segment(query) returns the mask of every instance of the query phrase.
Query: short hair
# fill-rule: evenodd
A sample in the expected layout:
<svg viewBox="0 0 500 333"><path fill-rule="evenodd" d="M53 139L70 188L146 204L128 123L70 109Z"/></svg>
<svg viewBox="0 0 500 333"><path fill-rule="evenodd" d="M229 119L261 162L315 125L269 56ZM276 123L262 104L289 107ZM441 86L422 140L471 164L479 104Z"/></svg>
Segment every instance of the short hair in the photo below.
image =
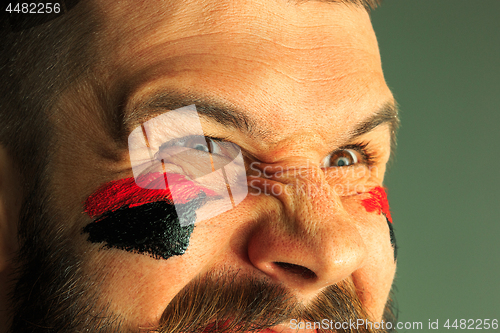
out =
<svg viewBox="0 0 500 333"><path fill-rule="evenodd" d="M371 11L369 10L374 9L377 7L381 4L382 0L332 0L337 2L342 3L364 7L367 11Z"/></svg>
<svg viewBox="0 0 500 333"><path fill-rule="evenodd" d="M63 90L89 68L93 50L91 46L93 35L97 28L97 19L88 3L81 1L75 8L65 14L46 22L44 15L34 14L19 14L12 16L4 15L0 20L0 105L0 142L6 149L19 171L24 183L23 191L30 191L34 185L31 181L32 176L40 174L47 161L51 136L51 125L48 120L50 113ZM31 17L32 22L22 17Z"/></svg>
<svg viewBox="0 0 500 333"><path fill-rule="evenodd" d="M369 12L377 7L381 4L382 0L290 0L299 3L303 3L313 1L326 2L342 4L347 5L352 5L360 7L363 7Z"/></svg>

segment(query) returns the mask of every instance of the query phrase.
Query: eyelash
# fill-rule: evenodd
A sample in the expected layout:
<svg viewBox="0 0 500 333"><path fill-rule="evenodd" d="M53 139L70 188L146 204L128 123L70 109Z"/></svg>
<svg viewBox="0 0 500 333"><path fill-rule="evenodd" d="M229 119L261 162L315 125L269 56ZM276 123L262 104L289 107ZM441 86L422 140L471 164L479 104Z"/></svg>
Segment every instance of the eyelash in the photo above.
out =
<svg viewBox="0 0 500 333"><path fill-rule="evenodd" d="M370 142L363 142L365 143L360 143L347 145L339 148L339 149L332 153L333 154L338 151L350 149L356 151L361 155L362 159L361 163L366 164L364 165L370 166L374 164L376 160L376 154L371 150L367 147L370 145Z"/></svg>
<svg viewBox="0 0 500 333"><path fill-rule="evenodd" d="M361 160L356 165L360 164L364 164L367 166L372 166L376 161L376 154L372 150L368 148L371 142L364 142L362 143L351 144L341 147L330 154L332 155L338 151L347 150L354 150L361 155ZM205 136L206 139L212 140L216 142L232 142L226 137ZM164 146L174 141L180 139L175 139L162 144L159 149ZM181 139L188 139L193 136L182 137ZM240 146L241 151L243 151Z"/></svg>
<svg viewBox="0 0 500 333"><path fill-rule="evenodd" d="M172 143L182 141L180 140L188 141L188 140L200 137L199 135L189 135L180 138L176 138L163 143L162 143L158 149L158 151L160 151L164 148L170 145L172 145ZM215 137L209 136L203 136L203 138L217 142L224 142L233 143L230 141L226 138Z"/></svg>

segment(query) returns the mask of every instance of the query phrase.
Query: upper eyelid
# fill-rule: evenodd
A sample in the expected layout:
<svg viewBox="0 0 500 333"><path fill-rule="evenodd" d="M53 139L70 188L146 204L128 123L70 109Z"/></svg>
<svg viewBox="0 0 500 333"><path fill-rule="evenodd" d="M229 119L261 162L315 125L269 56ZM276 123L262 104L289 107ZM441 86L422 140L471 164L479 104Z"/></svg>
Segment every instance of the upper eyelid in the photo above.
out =
<svg viewBox="0 0 500 333"><path fill-rule="evenodd" d="M363 143L351 144L340 147L332 152L327 156L331 156L337 152L344 150L354 150L361 154L362 160L363 161L360 161L355 165L362 164L370 165L374 163L376 159L376 155L369 147L370 143L368 141L367 143Z"/></svg>
<svg viewBox="0 0 500 333"><path fill-rule="evenodd" d="M189 136L185 136L178 138L174 138L166 142L162 143L159 147L160 150L163 146L173 142L179 142L186 141L192 138L202 137L206 139L210 139L217 142L218 141L225 142L229 142L233 143L231 141L223 139L224 138L218 138L209 136L193 135L187 135Z"/></svg>
<svg viewBox="0 0 500 333"><path fill-rule="evenodd" d="M358 143L356 144L350 144L342 146L337 149L333 151L332 152L332 153L336 152L340 150L352 149L357 150L361 149L365 149L368 147L369 143Z"/></svg>
<svg viewBox="0 0 500 333"><path fill-rule="evenodd" d="M338 148L330 152L329 156L341 150L347 150L349 149L354 150L361 154L362 159L361 163L367 164L369 165L373 163L376 158L376 154L369 148L370 142L366 142L364 143L358 143L345 145ZM189 135L178 138L175 138L161 144L158 148L159 149L172 142L186 140L196 137L201 137L201 135ZM216 141L225 142L236 144L227 137L223 136L209 136L205 135L202 137ZM255 155L238 145L240 150L243 155L250 156L254 159L256 159Z"/></svg>

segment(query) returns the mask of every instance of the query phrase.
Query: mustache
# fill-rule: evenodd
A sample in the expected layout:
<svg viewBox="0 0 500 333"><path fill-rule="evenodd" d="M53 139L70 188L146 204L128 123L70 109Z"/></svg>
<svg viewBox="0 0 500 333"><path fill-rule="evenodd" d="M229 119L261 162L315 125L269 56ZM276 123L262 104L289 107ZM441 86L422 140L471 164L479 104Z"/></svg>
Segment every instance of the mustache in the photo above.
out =
<svg viewBox="0 0 500 333"><path fill-rule="evenodd" d="M212 272L191 282L172 300L162 315L159 327L151 328L154 332L163 333L191 333L258 332L279 324L288 324L293 320L311 322L321 322L324 318L336 322L355 322L359 319L367 320L368 316L357 296L355 287L351 281L347 280L328 287L324 290L313 300L307 303L302 302L287 288L283 285L251 276L240 276L239 272L230 269L226 269L221 272ZM392 306L392 301L388 301L384 320L395 321ZM356 329L356 332L386 332L388 331L363 326ZM341 328L334 330L320 330L317 332L354 332L349 328Z"/></svg>

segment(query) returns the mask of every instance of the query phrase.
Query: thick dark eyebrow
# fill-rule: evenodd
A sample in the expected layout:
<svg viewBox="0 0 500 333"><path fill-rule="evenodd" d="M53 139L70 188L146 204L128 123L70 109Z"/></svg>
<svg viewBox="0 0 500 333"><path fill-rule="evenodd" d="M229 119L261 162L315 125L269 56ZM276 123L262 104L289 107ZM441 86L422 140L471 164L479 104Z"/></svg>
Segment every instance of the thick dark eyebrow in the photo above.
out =
<svg viewBox="0 0 500 333"><path fill-rule="evenodd" d="M174 110L189 105L195 104L199 114L210 118L226 127L230 127L238 130L254 138L262 138L267 136L269 131L236 106L231 104L216 97L205 96L201 96L189 93L160 92L155 94L133 107L133 109L124 116L124 123L134 127L157 114L163 113L167 110ZM368 133L383 124L388 124L391 137L391 151L395 146L397 129L399 125L399 120L397 107L394 100L389 100L379 108L371 115L356 126L348 134L347 142L351 142L363 135Z"/></svg>
<svg viewBox="0 0 500 333"><path fill-rule="evenodd" d="M400 122L399 118L399 114L396 102L394 100L390 100L382 105L377 111L359 124L350 132L350 138L346 141L350 142L354 141L361 136L370 132L380 125L387 124L389 125L390 134L391 138L391 152L393 152L395 148L396 142L396 135Z"/></svg>
<svg viewBox="0 0 500 333"><path fill-rule="evenodd" d="M235 106L219 98L206 96L201 97L190 93L179 93L161 92L153 95L149 98L135 106L130 112L125 114L124 119L125 125L137 126L141 123L155 115L163 113L167 110L174 110L186 106L194 104L199 114L210 118L226 127L231 127L247 134L252 137L266 136L267 132L263 128L256 126L256 122Z"/></svg>

